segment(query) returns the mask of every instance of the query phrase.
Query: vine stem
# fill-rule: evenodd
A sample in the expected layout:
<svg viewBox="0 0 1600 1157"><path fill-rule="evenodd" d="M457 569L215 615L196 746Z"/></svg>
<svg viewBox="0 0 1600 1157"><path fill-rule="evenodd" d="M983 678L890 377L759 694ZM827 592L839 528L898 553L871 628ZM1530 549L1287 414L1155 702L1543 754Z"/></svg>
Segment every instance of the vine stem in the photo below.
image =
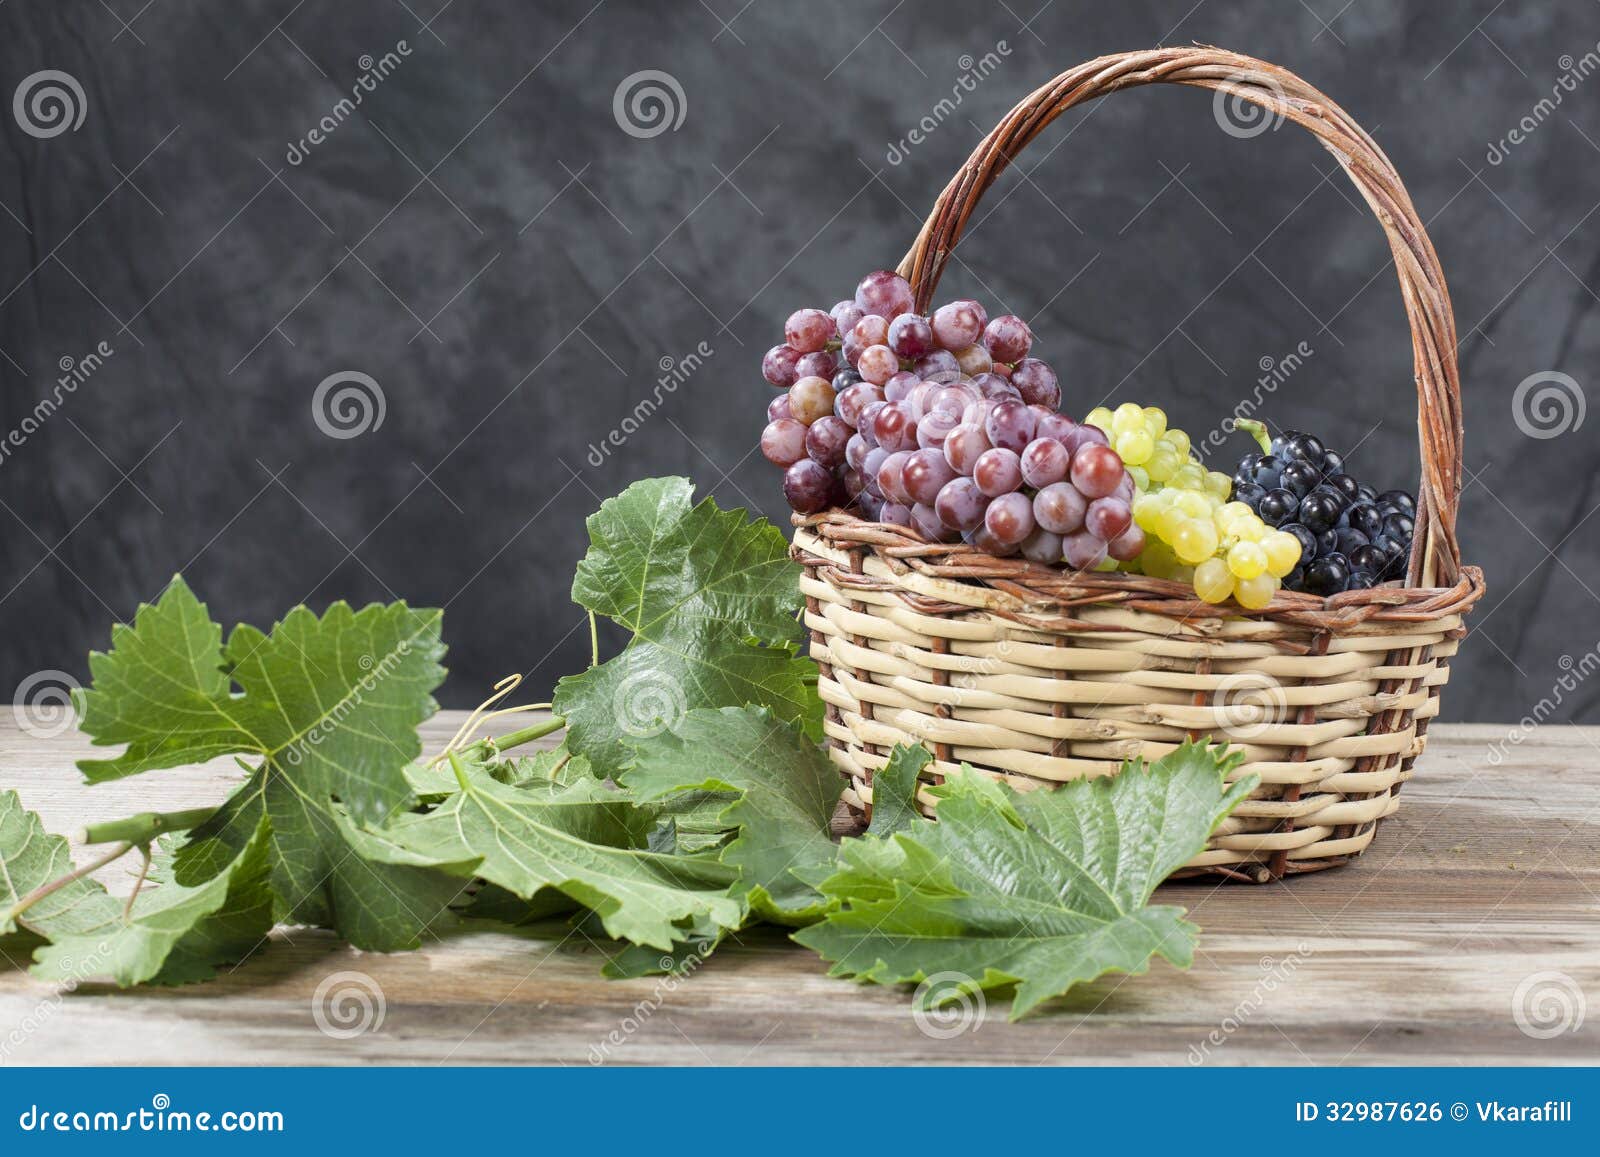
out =
<svg viewBox="0 0 1600 1157"><path fill-rule="evenodd" d="M16 922L26 910L38 902L74 882L112 863L136 847L132 842L122 842L102 856L60 877L34 889L19 899L5 915L5 923Z"/></svg>
<svg viewBox="0 0 1600 1157"><path fill-rule="evenodd" d="M600 663L598 639L597 620L595 613L591 610L587 612L590 633L591 649L591 667L596 667Z"/></svg>
<svg viewBox="0 0 1600 1157"><path fill-rule="evenodd" d="M490 740L496 751L505 751L543 737L566 726L566 719L561 716L552 716L547 720Z"/></svg>
<svg viewBox="0 0 1600 1157"><path fill-rule="evenodd" d="M215 814L216 808L198 808L165 813L146 812L120 819L86 826L79 834L81 842L91 844L124 843L134 846L146 845L162 834L189 830L202 824Z"/></svg>

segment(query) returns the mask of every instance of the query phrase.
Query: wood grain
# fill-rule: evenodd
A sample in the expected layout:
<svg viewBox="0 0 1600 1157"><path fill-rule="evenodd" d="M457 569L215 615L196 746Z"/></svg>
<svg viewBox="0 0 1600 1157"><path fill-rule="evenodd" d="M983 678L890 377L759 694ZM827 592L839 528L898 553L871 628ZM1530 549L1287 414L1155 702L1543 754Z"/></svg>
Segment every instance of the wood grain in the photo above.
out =
<svg viewBox="0 0 1600 1157"><path fill-rule="evenodd" d="M322 931L281 928L257 955L218 981L176 990L121 990L92 984L66 995L29 977L13 940L0 964L0 1061L21 1064L182 1063L907 1064L1596 1063L1600 1058L1600 1006L1575 1030L1540 1040L1521 1031L1512 1012L1517 987L1537 972L1562 972L1593 1001L1600 1001L1600 728L1542 728L1491 765L1490 747L1506 739L1505 727L1435 726L1416 775L1368 853L1346 868L1260 887L1203 882L1167 885L1158 898L1187 906L1205 931L1195 966L1185 973L1158 962L1148 976L1098 981L1018 1024L1005 1023L1006 1002L995 1001L969 1031L941 1040L918 1029L905 992L829 979L819 959L769 927L748 931L685 979L608 982L598 976L603 946L561 921L526 929L479 926L407 954L359 954ZM41 741L19 734L8 719L0 728L0 787L16 789L53 830L72 832L86 821L220 801L240 773L226 761L87 788L70 765L88 749L77 735ZM382 1025L350 1040L331 1039L317 1028L312 1005L317 985L340 970L364 973L383 991ZM427 727L428 742L440 745L460 720L448 712ZM128 874L114 866L106 882L125 889Z"/></svg>

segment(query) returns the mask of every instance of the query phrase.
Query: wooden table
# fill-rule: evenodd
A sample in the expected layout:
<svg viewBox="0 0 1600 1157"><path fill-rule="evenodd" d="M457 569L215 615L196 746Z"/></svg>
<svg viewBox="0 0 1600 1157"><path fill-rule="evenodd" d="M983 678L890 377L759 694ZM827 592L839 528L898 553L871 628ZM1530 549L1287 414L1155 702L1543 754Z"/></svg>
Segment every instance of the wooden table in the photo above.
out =
<svg viewBox="0 0 1600 1157"><path fill-rule="evenodd" d="M0 1040L25 1020L36 1026L10 1054L12 1063L320 1063L789 1064L1007 1063L1259 1064L1600 1063L1600 728L1542 727L1490 765L1489 746L1506 738L1504 726L1437 726L1396 817L1386 822L1366 856L1344 868L1265 887L1187 883L1165 886L1158 899L1185 905L1205 931L1193 969L1184 973L1158 961L1146 977L1108 977L1014 1025L998 1000L967 1030L943 1040L918 1028L905 991L829 979L819 959L768 927L745 932L685 979L611 982L599 978L600 949L562 921L526 929L479 928L399 955L359 954L323 931L281 928L262 951L221 980L174 990L85 987L66 995L27 976L22 961L0 961ZM87 821L219 802L239 773L228 761L85 788L70 763L89 749L76 733L45 741L20 735L9 719L0 725L0 787L16 789L53 831L73 832ZM382 990L382 1026L348 1039L330 1039L313 1022L313 993L337 972L361 972ZM445 712L425 729L435 749L455 730L461 714ZM1513 1011L1519 988L1532 1017L1525 1033ZM1540 1033L1542 1014L1570 1026L1552 1037ZM129 874L119 865L109 869L108 885L125 890ZM1570 1027L1585 993L1591 1006L1580 1027Z"/></svg>

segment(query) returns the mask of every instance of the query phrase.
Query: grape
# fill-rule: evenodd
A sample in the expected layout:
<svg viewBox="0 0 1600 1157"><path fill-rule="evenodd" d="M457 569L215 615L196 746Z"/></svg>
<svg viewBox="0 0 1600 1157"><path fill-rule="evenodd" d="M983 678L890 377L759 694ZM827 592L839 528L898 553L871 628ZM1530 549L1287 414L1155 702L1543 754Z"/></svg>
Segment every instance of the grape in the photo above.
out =
<svg viewBox="0 0 1600 1157"><path fill-rule="evenodd" d="M1387 508L1394 512L1401 513L1414 520L1416 513L1416 504L1413 496L1402 490L1389 490L1375 496L1374 502L1380 509Z"/></svg>
<svg viewBox="0 0 1600 1157"><path fill-rule="evenodd" d="M1051 411L1037 415L1035 438L1052 438L1065 444L1067 439L1078 426L1066 415ZM1067 447L1069 451L1074 447Z"/></svg>
<svg viewBox="0 0 1600 1157"><path fill-rule="evenodd" d="M1303 498L1320 482L1320 474L1314 466L1302 461L1292 461L1283 467L1281 474L1282 486L1299 498Z"/></svg>
<svg viewBox="0 0 1600 1157"><path fill-rule="evenodd" d="M1060 442L1052 438L1040 437L1029 443L1020 456L1020 466L1023 479L1030 487L1041 488L1060 482L1066 477L1070 466L1071 454Z"/></svg>
<svg viewBox="0 0 1600 1157"><path fill-rule="evenodd" d="M981 525L964 536L969 543L981 551L996 557L1006 557L1017 552L1017 546L1005 544L991 534L986 525Z"/></svg>
<svg viewBox="0 0 1600 1157"><path fill-rule="evenodd" d="M804 354L796 364L796 377L819 376L832 379L838 369L837 359L834 353L825 350Z"/></svg>
<svg viewBox="0 0 1600 1157"><path fill-rule="evenodd" d="M789 466L785 473L783 484L784 496L793 510L804 515L813 514L827 507L833 498L834 478L829 470L809 458L803 458Z"/></svg>
<svg viewBox="0 0 1600 1157"><path fill-rule="evenodd" d="M1349 553L1348 558L1352 571L1365 571L1373 575L1379 574L1385 570L1389 560L1385 553L1377 546L1367 545L1357 547Z"/></svg>
<svg viewBox="0 0 1600 1157"><path fill-rule="evenodd" d="M830 380L837 393L861 381L860 376L852 366L846 366L837 370Z"/></svg>
<svg viewBox="0 0 1600 1157"><path fill-rule="evenodd" d="M863 466L867 455L872 448L859 432L851 436L846 445L845 458L848 466L859 471Z"/></svg>
<svg viewBox="0 0 1600 1157"><path fill-rule="evenodd" d="M868 488L857 498L856 503L863 516L870 521L877 521L883 505L882 499L873 495L870 490L870 480L866 480Z"/></svg>
<svg viewBox="0 0 1600 1157"><path fill-rule="evenodd" d="M1277 591L1279 584L1278 580L1267 572L1248 579L1240 579L1235 582L1234 597L1239 604L1247 609L1258 610L1266 607Z"/></svg>
<svg viewBox="0 0 1600 1157"><path fill-rule="evenodd" d="M1265 572L1267 564L1267 556L1260 545L1254 542L1242 541L1235 544L1227 553L1227 563L1230 571L1236 579L1248 579L1253 578Z"/></svg>
<svg viewBox="0 0 1600 1157"><path fill-rule="evenodd" d="M865 312L890 319L912 311L915 305L913 292L908 282L898 274L889 270L880 270L868 274L858 284L855 294L855 304Z"/></svg>
<svg viewBox="0 0 1600 1157"><path fill-rule="evenodd" d="M957 477L957 473L945 459L942 449L931 449L925 448L912 453L902 468L902 479L904 491L914 502L931 506L942 488Z"/></svg>
<svg viewBox="0 0 1600 1157"><path fill-rule="evenodd" d="M1012 367L1002 362L994 361L990 372L1003 379L1009 381L1013 375Z"/></svg>
<svg viewBox="0 0 1600 1157"><path fill-rule="evenodd" d="M955 352L954 356L961 373L971 376L991 372L993 360L987 348L980 344L974 344Z"/></svg>
<svg viewBox="0 0 1600 1157"><path fill-rule="evenodd" d="M1003 400L1008 399L1020 399L1020 392L1004 377L992 371L974 376L969 385L977 390L980 396L987 399Z"/></svg>
<svg viewBox="0 0 1600 1157"><path fill-rule="evenodd" d="M884 523L912 527L910 507L903 504L885 501L878 514L878 521Z"/></svg>
<svg viewBox="0 0 1600 1157"><path fill-rule="evenodd" d="M772 398L767 407L767 414L769 422L783 418L788 419L792 418L787 392Z"/></svg>
<svg viewBox="0 0 1600 1157"><path fill-rule="evenodd" d="M958 477L945 485L936 496L934 507L940 521L953 530L964 532L973 530L982 523L989 499L981 493L971 479Z"/></svg>
<svg viewBox="0 0 1600 1157"><path fill-rule="evenodd" d="M1203 601L1213 604L1220 604L1232 596L1234 588L1234 579L1224 560L1220 558L1211 558L1196 566L1193 581L1193 586L1196 593Z"/></svg>
<svg viewBox="0 0 1600 1157"><path fill-rule="evenodd" d="M921 379L914 373L910 371L900 371L892 375L882 387L886 401L901 401L908 397L911 390L921 383Z"/></svg>
<svg viewBox="0 0 1600 1157"><path fill-rule="evenodd" d="M865 488L865 481L859 470L851 467L847 467L839 473L839 484L848 502L853 502L859 498Z"/></svg>
<svg viewBox="0 0 1600 1157"><path fill-rule="evenodd" d="M975 483L984 494L992 498L1018 490L1022 484L1022 477L1018 455L1010 449L996 447L984 452L974 464L972 476Z"/></svg>
<svg viewBox="0 0 1600 1157"><path fill-rule="evenodd" d="M921 503L911 506L911 526L924 538L933 542L951 542L957 537L956 532L945 526L935 511L930 507Z"/></svg>
<svg viewBox="0 0 1600 1157"><path fill-rule="evenodd" d="M1085 423L1077 426L1074 432L1077 445L1071 447L1075 452L1079 447L1093 444L1109 448L1109 438L1099 427Z"/></svg>
<svg viewBox="0 0 1600 1157"><path fill-rule="evenodd" d="M835 393L834 414L853 428L859 428L863 411L870 403L883 401L885 396L882 388L866 382L858 382Z"/></svg>
<svg viewBox="0 0 1600 1157"><path fill-rule="evenodd" d="M1063 540L1063 556L1067 565L1076 570L1090 570L1099 566L1107 556L1107 543L1087 532L1087 531L1066 535Z"/></svg>
<svg viewBox="0 0 1600 1157"><path fill-rule="evenodd" d="M851 332L859 342L862 348L885 344L887 340L889 322L886 318L869 312L856 323Z"/></svg>
<svg viewBox="0 0 1600 1157"><path fill-rule="evenodd" d="M800 354L786 343L772 347L764 356L762 363L762 373L767 382L775 387L786 388L792 385L797 378L796 367Z"/></svg>
<svg viewBox="0 0 1600 1157"><path fill-rule="evenodd" d="M797 310L788 317L784 328L786 344L799 353L805 354L823 350L828 341L835 335L835 325L832 316L819 309L806 308Z"/></svg>
<svg viewBox="0 0 1600 1157"><path fill-rule="evenodd" d="M956 416L940 411L936 411L929 414L918 423L917 432L918 447L942 450L947 435L959 425L959 420Z"/></svg>
<svg viewBox="0 0 1600 1157"><path fill-rule="evenodd" d="M985 422L985 430L992 445L1020 454L1033 439L1036 425L1036 418L1026 405L1018 401L1003 401L993 407Z"/></svg>
<svg viewBox="0 0 1600 1157"><path fill-rule="evenodd" d="M952 383L959 380L961 373L961 367L954 354L945 350L937 349L916 360L913 365L913 370L919 377L944 383Z"/></svg>
<svg viewBox="0 0 1600 1157"><path fill-rule="evenodd" d="M1033 336L1027 323L1015 315L1002 315L988 322L983 335L983 342L996 362L1015 363L1026 357L1032 344Z"/></svg>
<svg viewBox="0 0 1600 1157"><path fill-rule="evenodd" d="M987 313L977 301L962 299L939 307L932 316L931 325L934 337L939 346L947 350L958 350L979 342L987 321Z"/></svg>
<svg viewBox="0 0 1600 1157"><path fill-rule="evenodd" d="M1048 364L1036 358L1026 358L1018 363L1010 380L1027 403L1042 405L1054 410L1060 405L1061 393L1056 373Z"/></svg>
<svg viewBox="0 0 1600 1157"><path fill-rule="evenodd" d="M895 354L903 358L916 359L932 352L935 347L933 332L928 319L913 313L905 313L893 319L888 329L888 344Z"/></svg>
<svg viewBox="0 0 1600 1157"><path fill-rule="evenodd" d="M901 450L892 452L884 459L877 472L878 487L884 497L893 502L909 506L913 500L904 488L903 470L911 455L910 451Z"/></svg>
<svg viewBox="0 0 1600 1157"><path fill-rule="evenodd" d="M1187 518L1168 541L1178 558L1187 565L1196 565L1215 556L1219 545L1219 536L1211 516L1201 518Z"/></svg>
<svg viewBox="0 0 1600 1157"><path fill-rule="evenodd" d="M1088 502L1070 483L1059 482L1045 486L1034 496L1033 503L1036 522L1046 530L1064 535L1082 530Z"/></svg>
<svg viewBox="0 0 1600 1157"><path fill-rule="evenodd" d="M870 449L879 445L876 431L876 417L887 404L881 401L871 401L861 409L857 426L857 430Z"/></svg>
<svg viewBox="0 0 1600 1157"><path fill-rule="evenodd" d="M1283 455L1290 460L1302 461L1319 467L1326 452L1324 444L1312 434L1294 433L1287 437L1284 446Z"/></svg>
<svg viewBox="0 0 1600 1157"><path fill-rule="evenodd" d="M991 502L985 514L984 525L991 536L1004 546L1018 546L1033 532L1035 525L1031 503L1026 495L1015 492L1001 494Z"/></svg>
<svg viewBox="0 0 1600 1157"><path fill-rule="evenodd" d="M849 333L865 313L852 299L845 299L835 304L830 312L836 331L842 338Z"/></svg>
<svg viewBox="0 0 1600 1157"><path fill-rule="evenodd" d="M1131 526L1108 544L1108 555L1119 561L1128 561L1140 555L1146 547L1146 536L1143 530L1137 526Z"/></svg>
<svg viewBox="0 0 1600 1157"><path fill-rule="evenodd" d="M1127 502L1119 498L1107 497L1097 499L1089 503L1085 516L1084 525L1088 532L1109 543L1125 532L1132 523L1131 510Z"/></svg>
<svg viewBox="0 0 1600 1157"><path fill-rule="evenodd" d="M806 457L807 427L791 418L780 418L772 421L763 430L760 441L761 453L775 465L786 468Z"/></svg>
<svg viewBox="0 0 1600 1157"><path fill-rule="evenodd" d="M1021 543L1021 553L1025 558L1038 563L1051 564L1060 562L1062 557L1062 539L1060 535L1041 528L1037 528Z"/></svg>
<svg viewBox="0 0 1600 1157"><path fill-rule="evenodd" d="M1300 543L1296 537L1281 530L1275 530L1263 538L1261 545L1266 555L1268 571L1276 577L1281 578L1288 574L1300 561L1302 553ZM1370 549L1370 547L1359 546L1355 549Z"/></svg>
<svg viewBox="0 0 1600 1157"><path fill-rule="evenodd" d="M1155 441L1143 427L1115 435L1114 449L1127 465L1141 465L1147 463L1154 452Z"/></svg>
<svg viewBox="0 0 1600 1157"><path fill-rule="evenodd" d="M1411 516L1397 512L1385 516L1382 523L1383 533L1392 537L1401 542L1409 543L1414 533L1414 521Z"/></svg>
<svg viewBox="0 0 1600 1157"><path fill-rule="evenodd" d="M840 418L831 414L821 417L808 428L805 440L806 454L813 460L826 467L833 468L844 464L846 444L855 435L849 426Z"/></svg>
<svg viewBox="0 0 1600 1157"><path fill-rule="evenodd" d="M874 414L873 429L879 445L890 452L911 450L916 447L916 425L908 405L904 401L886 403Z"/></svg>
<svg viewBox="0 0 1600 1157"><path fill-rule="evenodd" d="M926 415L928 411L928 400L933 392L942 388L938 384L919 380L906 394L905 400L911 409L913 418L920 422Z"/></svg>
<svg viewBox="0 0 1600 1157"><path fill-rule="evenodd" d="M1341 511L1336 501L1330 495L1314 492L1306 496L1299 504L1298 513L1299 521L1314 533L1318 534L1333 528L1339 519Z"/></svg>
<svg viewBox="0 0 1600 1157"><path fill-rule="evenodd" d="M945 439L943 449L947 460L959 475L971 476L980 456L993 447L981 425L963 422L952 429Z"/></svg>
<svg viewBox="0 0 1600 1157"><path fill-rule="evenodd" d="M867 452L860 467L864 482L866 492L877 498L884 497L878 482L878 473L890 452L880 447L874 447Z"/></svg>
<svg viewBox="0 0 1600 1157"><path fill-rule="evenodd" d="M864 380L882 386L894 375L899 372L899 360L891 349L886 345L873 345L862 351L857 361L857 368Z"/></svg>
<svg viewBox="0 0 1600 1157"><path fill-rule="evenodd" d="M1103 446L1091 444L1080 447L1073 455L1071 467L1071 480L1074 486L1088 498L1106 497L1114 493L1125 474L1122 461L1112 450Z"/></svg>
<svg viewBox="0 0 1600 1157"><path fill-rule="evenodd" d="M799 378L789 389L790 410L793 418L807 425L824 416L832 413L836 394L828 380L818 377Z"/></svg>
<svg viewBox="0 0 1600 1157"><path fill-rule="evenodd" d="M967 406L978 398L978 394L966 385L956 384L937 387L930 395L927 408L930 412L943 412L952 415L959 421Z"/></svg>

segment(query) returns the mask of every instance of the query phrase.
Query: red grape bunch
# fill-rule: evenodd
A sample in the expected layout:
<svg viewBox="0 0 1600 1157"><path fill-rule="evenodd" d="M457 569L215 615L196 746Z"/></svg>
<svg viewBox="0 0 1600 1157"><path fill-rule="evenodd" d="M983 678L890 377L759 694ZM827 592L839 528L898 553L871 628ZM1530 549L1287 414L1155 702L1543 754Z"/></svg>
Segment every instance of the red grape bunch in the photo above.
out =
<svg viewBox="0 0 1600 1157"><path fill-rule="evenodd" d="M1029 353L1034 338L1025 320L1008 314L991 319L976 300L953 300L924 317L916 313L913 292L905 278L885 269L863 277L853 296L828 310L798 309L785 323L785 341L763 356L763 377L784 392L771 401L760 447L766 458L784 470L783 490L790 507L802 515L842 507L875 521L906 526L933 542L964 541L987 553L1085 569L1106 568L1140 554L1146 537L1131 517L1134 483L1103 431L1060 414L1061 391L1055 371Z"/></svg>

